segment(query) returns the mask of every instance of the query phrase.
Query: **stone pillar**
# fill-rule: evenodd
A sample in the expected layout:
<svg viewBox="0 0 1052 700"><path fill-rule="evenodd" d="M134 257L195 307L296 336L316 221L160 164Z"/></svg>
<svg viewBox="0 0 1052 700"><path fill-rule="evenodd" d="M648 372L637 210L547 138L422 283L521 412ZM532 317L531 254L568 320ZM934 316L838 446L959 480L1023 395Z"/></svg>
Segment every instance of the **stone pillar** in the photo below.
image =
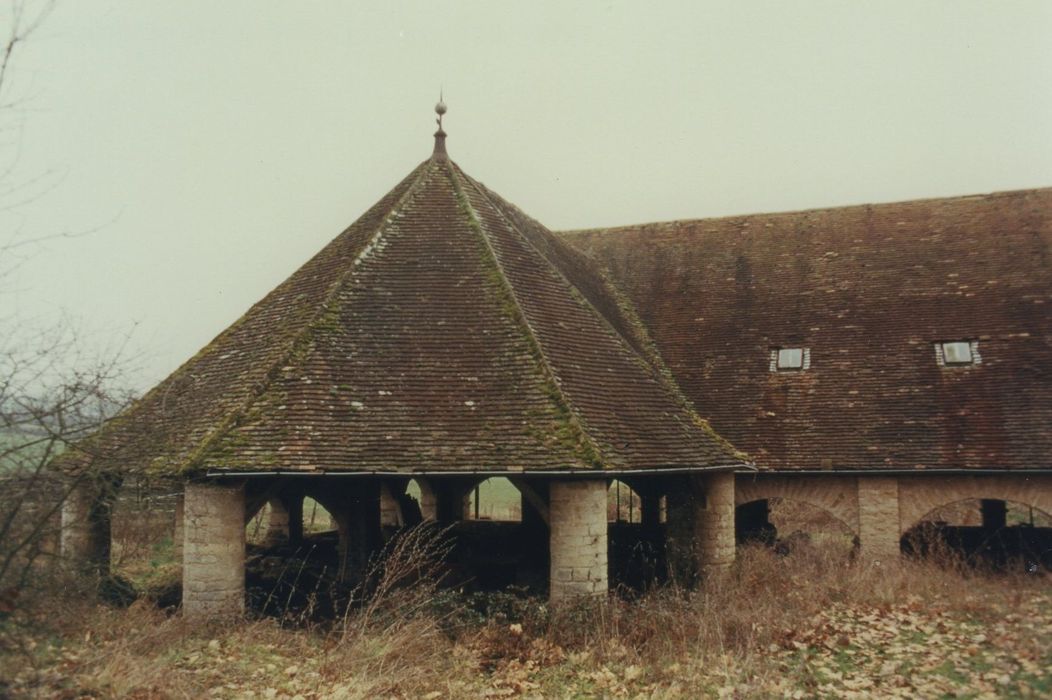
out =
<svg viewBox="0 0 1052 700"><path fill-rule="evenodd" d="M183 562L183 612L186 617L195 619L242 615L245 603L245 496L243 483L231 485L214 482L188 482L185 487L184 511L185 527Z"/></svg>
<svg viewBox="0 0 1052 700"><path fill-rule="evenodd" d="M389 483L383 483L380 487L380 521L382 526L387 527L400 527L404 525L404 522L398 497L402 494L396 492Z"/></svg>
<svg viewBox="0 0 1052 700"><path fill-rule="evenodd" d="M295 493L281 497L288 515L288 521L289 525L288 536L290 543L297 546L303 542L304 534L304 520L303 516L304 496L300 493Z"/></svg>
<svg viewBox="0 0 1052 700"><path fill-rule="evenodd" d="M290 514L285 504L281 498L276 497L270 499L267 503L269 509L267 527L264 540L269 547L286 543L290 540Z"/></svg>
<svg viewBox="0 0 1052 700"><path fill-rule="evenodd" d="M982 518L982 527L987 530L997 530L1007 527L1007 505L1005 501L996 499L982 499L980 502L980 507Z"/></svg>
<svg viewBox="0 0 1052 700"><path fill-rule="evenodd" d="M695 533L698 574L704 579L727 570L735 559L735 534L734 525L735 493L734 489L735 477L734 472L720 472L701 475L694 478L696 492L695 501Z"/></svg>
<svg viewBox="0 0 1052 700"><path fill-rule="evenodd" d="M445 524L463 520L469 500L469 496L476 483L458 479L432 482L431 486L436 499L436 519L441 523Z"/></svg>
<svg viewBox="0 0 1052 700"><path fill-rule="evenodd" d="M900 553L899 485L897 477L879 476L859 476L858 483L859 528L860 553L864 560L877 563L885 563L898 560Z"/></svg>
<svg viewBox="0 0 1052 700"><path fill-rule="evenodd" d="M105 478L91 479L86 478L79 481L68 494L62 505L60 547L63 559L74 569L104 575L108 574L110 562L112 505L116 494L117 482Z"/></svg>
<svg viewBox="0 0 1052 700"><path fill-rule="evenodd" d="M338 526L340 568L337 576L341 581L355 583L362 581L368 572L369 561L382 543L380 519L380 489L378 481L362 480L349 485L355 492L345 492L322 502L332 515Z"/></svg>
<svg viewBox="0 0 1052 700"><path fill-rule="evenodd" d="M434 489L430 481L419 477L416 481L420 489L420 502L419 504L422 517L425 520L438 521L438 499Z"/></svg>
<svg viewBox="0 0 1052 700"><path fill-rule="evenodd" d="M672 479L667 483L667 502L666 553L670 574L679 584L689 587L696 585L700 580L726 570L733 563L735 555L735 537L734 522L735 514L734 473L722 472L684 476Z"/></svg>
<svg viewBox="0 0 1052 700"><path fill-rule="evenodd" d="M688 477L671 477L666 482L666 529L665 555L670 581L686 587L692 587L697 582L697 569L695 557L695 526L696 514L695 495L692 480Z"/></svg>
<svg viewBox="0 0 1052 700"><path fill-rule="evenodd" d="M176 561L182 562L185 533L184 526L184 495L180 493L175 497L174 510L173 537L172 535L173 547L173 553Z"/></svg>
<svg viewBox="0 0 1052 700"><path fill-rule="evenodd" d="M607 484L605 480L583 480L579 481L552 481L549 488L550 548L550 598L554 602L580 596L604 595L608 589L607 514Z"/></svg>
<svg viewBox="0 0 1052 700"><path fill-rule="evenodd" d="M644 528L650 530L657 529L660 525L661 508L660 495L656 493L645 493L639 490L640 496L640 521Z"/></svg>

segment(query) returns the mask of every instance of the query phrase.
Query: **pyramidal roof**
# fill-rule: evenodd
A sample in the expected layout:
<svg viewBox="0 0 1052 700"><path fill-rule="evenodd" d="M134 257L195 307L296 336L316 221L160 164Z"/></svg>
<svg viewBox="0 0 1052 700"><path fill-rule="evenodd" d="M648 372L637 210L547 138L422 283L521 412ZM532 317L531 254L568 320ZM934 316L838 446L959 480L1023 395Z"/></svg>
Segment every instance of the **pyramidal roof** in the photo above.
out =
<svg viewBox="0 0 1052 700"><path fill-rule="evenodd" d="M586 257L466 174L447 157L440 124L434 154L308 262L112 424L95 443L117 446L124 467L162 473L297 471L398 473L685 469L740 467L743 458L698 418L669 378L638 320Z"/></svg>

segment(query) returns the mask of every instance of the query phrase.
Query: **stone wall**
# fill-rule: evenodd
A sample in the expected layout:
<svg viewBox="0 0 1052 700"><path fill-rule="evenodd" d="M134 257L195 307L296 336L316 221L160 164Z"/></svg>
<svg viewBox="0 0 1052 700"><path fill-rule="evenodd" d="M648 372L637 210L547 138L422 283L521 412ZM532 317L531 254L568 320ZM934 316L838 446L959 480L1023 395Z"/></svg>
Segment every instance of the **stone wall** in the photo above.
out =
<svg viewBox="0 0 1052 700"><path fill-rule="evenodd" d="M735 501L739 505L758 500L779 498L811 504L824 510L843 522L859 536L863 556L878 560L898 555L900 537L937 508L967 500L994 499L1022 503L1052 516L1052 474L1005 474L997 475L933 474L873 476L761 475L737 475Z"/></svg>
<svg viewBox="0 0 1052 700"><path fill-rule="evenodd" d="M858 497L859 507L858 530L862 556L869 561L890 561L898 558L900 551L899 538L899 479L893 476L858 477Z"/></svg>
<svg viewBox="0 0 1052 700"><path fill-rule="evenodd" d="M550 552L550 597L554 601L575 597L605 594L608 589L607 484L605 480L554 481L549 484Z"/></svg>
<svg viewBox="0 0 1052 700"><path fill-rule="evenodd" d="M769 475L754 474L746 475L742 474L737 476L735 487L735 503L739 505L759 500L778 498L811 505L823 510L839 520L850 530L857 534L859 513L857 479L853 476Z"/></svg>
<svg viewBox="0 0 1052 700"><path fill-rule="evenodd" d="M185 487L184 501L183 590L183 611L185 616L195 618L239 615L243 613L245 601L245 494L243 484L230 485L211 482L188 482Z"/></svg>
<svg viewBox="0 0 1052 700"><path fill-rule="evenodd" d="M943 506L970 499L997 499L1025 504L1052 516L1052 474L998 475L909 476L899 478L899 492L900 510L899 533L904 534L934 510Z"/></svg>

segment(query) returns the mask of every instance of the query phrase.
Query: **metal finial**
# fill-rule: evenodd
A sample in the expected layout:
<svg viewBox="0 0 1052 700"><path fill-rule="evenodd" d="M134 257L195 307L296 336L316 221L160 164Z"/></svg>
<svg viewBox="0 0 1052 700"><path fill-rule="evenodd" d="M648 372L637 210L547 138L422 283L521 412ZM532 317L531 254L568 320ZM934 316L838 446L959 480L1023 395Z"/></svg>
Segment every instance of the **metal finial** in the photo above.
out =
<svg viewBox="0 0 1052 700"><path fill-rule="evenodd" d="M436 120L438 128L435 134L435 144L433 156L442 159L446 158L445 140L446 134L443 129L442 120L443 115L447 112L447 107L443 100L442 92L440 90L440 98L438 102L435 106L435 111L438 116Z"/></svg>
<svg viewBox="0 0 1052 700"><path fill-rule="evenodd" d="M435 111L439 118L436 120L440 130L441 130L442 126L442 117L447 111L447 107L443 100L442 92L440 90L440 97L439 101L435 104Z"/></svg>

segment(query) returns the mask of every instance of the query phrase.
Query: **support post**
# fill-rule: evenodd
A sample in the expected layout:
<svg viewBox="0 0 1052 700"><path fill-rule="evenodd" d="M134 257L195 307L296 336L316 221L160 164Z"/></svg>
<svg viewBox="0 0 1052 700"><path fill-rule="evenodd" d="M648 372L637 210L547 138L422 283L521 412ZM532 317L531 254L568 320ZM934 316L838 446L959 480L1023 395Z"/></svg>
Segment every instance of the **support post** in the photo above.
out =
<svg viewBox="0 0 1052 700"><path fill-rule="evenodd" d="M285 499L276 496L268 500L269 510L267 528L265 535L265 543L269 546L275 546L288 543L291 538L291 514Z"/></svg>
<svg viewBox="0 0 1052 700"><path fill-rule="evenodd" d="M399 500L400 496L404 493L404 485L400 491L388 482L380 484L380 518L382 527L388 527L395 528L404 526L405 522Z"/></svg>
<svg viewBox="0 0 1052 700"><path fill-rule="evenodd" d="M980 506L982 518L982 527L987 530L998 530L1007 527L1007 504L1005 501L996 499L981 499Z"/></svg>
<svg viewBox="0 0 1052 700"><path fill-rule="evenodd" d="M859 527L860 552L863 559L876 563L889 563L898 560L900 553L900 532L899 487L897 478L884 476L859 476L858 483Z"/></svg>
<svg viewBox="0 0 1052 700"><path fill-rule="evenodd" d="M476 481L455 480L433 481L431 485L436 499L436 513L437 519L441 524L446 524L464 520L470 492L475 487Z"/></svg>
<svg viewBox="0 0 1052 700"><path fill-rule="evenodd" d="M730 472L690 475L672 480L667 484L667 502L666 555L671 576L682 585L691 587L728 569L735 557L734 504L734 474Z"/></svg>
<svg viewBox="0 0 1052 700"><path fill-rule="evenodd" d="M661 496L656 493L639 491L640 497L640 522L647 531L655 530L660 527L661 504L660 500Z"/></svg>
<svg viewBox="0 0 1052 700"><path fill-rule="evenodd" d="M109 573L111 546L111 522L113 505L119 485L119 480L103 477L83 478L71 489L62 505L60 551L65 561L76 570L104 576Z"/></svg>
<svg viewBox="0 0 1052 700"><path fill-rule="evenodd" d="M184 509L185 525L183 576L183 615L195 619L243 615L245 602L245 498L244 485L209 482L188 482L185 487Z"/></svg>
<svg viewBox="0 0 1052 700"><path fill-rule="evenodd" d="M354 492L341 494L321 501L330 512L335 520L338 528L340 568L339 579L344 582L358 583L366 576L370 560L382 543L380 514L380 486L378 482L370 480L354 484Z"/></svg>
<svg viewBox="0 0 1052 700"><path fill-rule="evenodd" d="M283 497L284 502L288 513L289 527L288 535L290 544L294 546L298 546L303 542L304 536L304 524L303 515L304 497L302 493L296 492Z"/></svg>
<svg viewBox="0 0 1052 700"><path fill-rule="evenodd" d="M733 563L735 556L734 510L735 506L735 476L733 472L721 472L701 475L694 478L695 490L695 529L696 555L699 574L703 580L725 572Z"/></svg>
<svg viewBox="0 0 1052 700"><path fill-rule="evenodd" d="M549 486L550 550L550 598L554 602L575 597L604 595L608 590L607 485L606 480L582 480L578 481L552 481Z"/></svg>
<svg viewBox="0 0 1052 700"><path fill-rule="evenodd" d="M423 520L430 521L437 521L439 516L438 511L438 498L432 482L427 479L421 478L415 479L420 489L420 499L419 506Z"/></svg>
<svg viewBox="0 0 1052 700"><path fill-rule="evenodd" d="M666 538L665 545L666 561L670 581L689 588L697 583L697 568L694 554L695 522L695 496L692 482L689 476L669 478L665 483L666 501Z"/></svg>

